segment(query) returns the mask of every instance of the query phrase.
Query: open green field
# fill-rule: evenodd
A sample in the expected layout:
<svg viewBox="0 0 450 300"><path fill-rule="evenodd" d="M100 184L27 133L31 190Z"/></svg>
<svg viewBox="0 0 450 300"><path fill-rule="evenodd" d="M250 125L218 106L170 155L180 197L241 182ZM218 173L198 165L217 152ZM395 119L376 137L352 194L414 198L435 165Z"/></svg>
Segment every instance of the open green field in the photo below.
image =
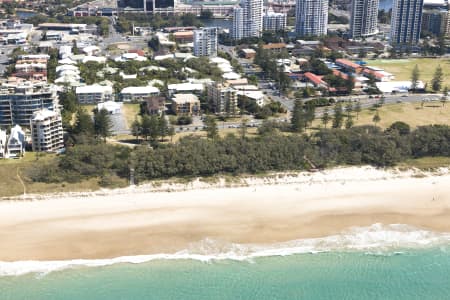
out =
<svg viewBox="0 0 450 300"><path fill-rule="evenodd" d="M442 67L444 74L444 79L443 86L447 85L450 89L450 59L446 58L418 58L414 59L390 59L368 60L368 65L385 69L386 71L395 75L395 80L410 80L412 71L417 64L420 72L420 80L429 85L430 82L436 69L439 65Z"/></svg>
<svg viewBox="0 0 450 300"><path fill-rule="evenodd" d="M397 121L402 121L409 124L413 128L418 126L434 124L445 124L450 125L450 104L443 105L439 102L432 102L430 103L426 103L422 108L421 103L405 103L386 105L378 109L381 120L377 125L383 128L389 127L393 123ZM354 119L356 125L374 124L372 120L375 113L374 109L367 109L360 112L358 119Z"/></svg>
<svg viewBox="0 0 450 300"><path fill-rule="evenodd" d="M408 124L413 128L420 126L434 124L443 124L450 125L450 102L443 106L441 102L426 102L422 108L421 103L401 103L385 105L377 110L381 119L377 126L382 128L386 128L396 121L402 121ZM365 109L357 117L355 112L352 113L353 116L354 126L365 125L374 125L373 118L376 112L373 108ZM316 119L313 123L313 128L323 127L320 119ZM331 120L328 126L330 126Z"/></svg>

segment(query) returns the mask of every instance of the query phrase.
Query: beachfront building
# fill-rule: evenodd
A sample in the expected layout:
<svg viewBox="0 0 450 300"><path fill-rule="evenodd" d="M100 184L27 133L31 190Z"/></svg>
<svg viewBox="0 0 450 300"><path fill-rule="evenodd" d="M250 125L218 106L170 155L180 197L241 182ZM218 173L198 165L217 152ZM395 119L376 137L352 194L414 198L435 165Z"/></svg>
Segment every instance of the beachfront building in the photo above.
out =
<svg viewBox="0 0 450 300"><path fill-rule="evenodd" d="M263 30L266 31L284 31L286 27L287 21L287 15L283 13L276 13L270 10L263 15Z"/></svg>
<svg viewBox="0 0 450 300"><path fill-rule="evenodd" d="M420 37L422 17L423 0L394 0L393 4L391 22L390 44L395 48L405 49L417 46Z"/></svg>
<svg viewBox="0 0 450 300"><path fill-rule="evenodd" d="M205 56L213 57L217 56L218 40L218 33L216 27L210 27L206 28L202 28L194 31L194 49L193 54L198 57Z"/></svg>
<svg viewBox="0 0 450 300"><path fill-rule="evenodd" d="M171 102L172 100L172 110L175 114L180 115L178 114L187 115L197 115L200 111L200 102L197 96L193 94L177 94L172 97Z"/></svg>
<svg viewBox="0 0 450 300"><path fill-rule="evenodd" d="M45 108L54 111L58 106L58 99L56 89L52 86L45 83L22 83L15 85L4 85L0 87L0 126L11 126L17 124L24 126L29 126L30 119L35 111Z"/></svg>
<svg viewBox="0 0 450 300"><path fill-rule="evenodd" d="M12 158L18 158L22 157L25 152L25 134L22 129L20 125L15 125L15 126L11 128L11 130L6 147L6 153L5 157Z"/></svg>
<svg viewBox="0 0 450 300"><path fill-rule="evenodd" d="M232 35L233 38L236 39L252 37L260 37L262 33L263 27L263 0L243 0L241 3L241 8L236 8L233 12Z"/></svg>
<svg viewBox="0 0 450 300"><path fill-rule="evenodd" d="M296 32L299 36L321 36L327 34L328 14L328 0L297 0L296 7L296 24L295 28Z"/></svg>
<svg viewBox="0 0 450 300"><path fill-rule="evenodd" d="M57 111L50 111L46 109L35 111L30 121L31 134L32 140L32 147L34 152L59 152L64 148L63 135L62 121L61 114Z"/></svg>
<svg viewBox="0 0 450 300"><path fill-rule="evenodd" d="M158 96L160 92L161 91L157 88L152 86L143 86L138 87L127 87L121 90L120 97L123 102L140 102L145 100L149 97L154 96Z"/></svg>
<svg viewBox="0 0 450 300"><path fill-rule="evenodd" d="M82 86L76 88L76 93L77 99L80 104L95 104L100 102L104 102L113 100L113 90L111 86L106 86L95 84L93 85Z"/></svg>
<svg viewBox="0 0 450 300"><path fill-rule="evenodd" d="M351 19L350 24L350 36L353 38L362 38L374 35L378 33L378 16L379 0L353 0L352 3Z"/></svg>
<svg viewBox="0 0 450 300"><path fill-rule="evenodd" d="M213 109L216 114L226 114L233 115L237 114L238 110L238 99L237 90L229 86L219 83L212 83L207 86L207 90L208 100L212 105Z"/></svg>

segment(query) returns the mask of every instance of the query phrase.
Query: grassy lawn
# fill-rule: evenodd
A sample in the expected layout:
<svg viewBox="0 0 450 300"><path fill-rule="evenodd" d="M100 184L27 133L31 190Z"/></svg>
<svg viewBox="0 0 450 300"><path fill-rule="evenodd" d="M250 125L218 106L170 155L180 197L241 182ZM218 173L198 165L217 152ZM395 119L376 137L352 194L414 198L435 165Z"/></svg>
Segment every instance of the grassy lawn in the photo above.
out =
<svg viewBox="0 0 450 300"><path fill-rule="evenodd" d="M383 128L389 127L393 123L397 121L402 121L409 124L412 128L419 126L434 124L450 124L450 105L445 105L444 108L440 102L426 103L423 108L422 108L420 103L406 103L386 105L378 109L381 120L377 125ZM355 118L355 125L374 124L372 120L375 114L374 110L367 109L361 112L357 121Z"/></svg>
<svg viewBox="0 0 450 300"><path fill-rule="evenodd" d="M134 104L126 103L128 104L123 104L122 108L122 112L125 118L128 128L130 128L132 123L136 118L138 115L140 111L140 105L138 104Z"/></svg>
<svg viewBox="0 0 450 300"><path fill-rule="evenodd" d="M368 60L368 63L370 66L374 66L382 68L391 73L395 75L395 80L410 80L412 71L417 64L420 72L420 79L425 83L430 83L436 68L440 65L442 67L444 74L444 79L443 86L450 86L450 59L444 58L418 58L416 59L405 59L389 60L385 59L375 60Z"/></svg>

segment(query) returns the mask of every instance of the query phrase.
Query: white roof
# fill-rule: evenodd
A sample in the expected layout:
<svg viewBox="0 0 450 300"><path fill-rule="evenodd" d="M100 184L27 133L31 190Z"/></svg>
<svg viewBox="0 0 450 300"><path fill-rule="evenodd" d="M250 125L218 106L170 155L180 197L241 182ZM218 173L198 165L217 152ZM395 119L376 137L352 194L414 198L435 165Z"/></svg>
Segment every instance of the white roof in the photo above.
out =
<svg viewBox="0 0 450 300"><path fill-rule="evenodd" d="M79 71L78 67L75 66L70 64L63 64L65 65L60 65L56 67L56 72L61 72L69 70L75 71Z"/></svg>
<svg viewBox="0 0 450 300"><path fill-rule="evenodd" d="M172 54L166 54L168 55L163 55L155 56L154 59L155 61L159 61L167 59L173 59L174 57L174 55Z"/></svg>
<svg viewBox="0 0 450 300"><path fill-rule="evenodd" d="M87 54L97 51L100 51L100 48L97 46L88 46L84 48L83 47L82 51Z"/></svg>
<svg viewBox="0 0 450 300"><path fill-rule="evenodd" d="M47 109L42 109L33 113L32 120L35 121L42 121L48 118L51 118L57 116L58 114L57 112L51 111Z"/></svg>
<svg viewBox="0 0 450 300"><path fill-rule="evenodd" d="M219 57L212 57L214 58L210 58L210 60L212 63L221 64L229 64L231 63L227 60L223 58Z"/></svg>
<svg viewBox="0 0 450 300"><path fill-rule="evenodd" d="M82 60L83 64L84 63L91 61L97 62L100 63L105 63L106 61L106 57L89 56L85 56Z"/></svg>
<svg viewBox="0 0 450 300"><path fill-rule="evenodd" d="M66 65L70 64L73 65L77 63L73 60L69 58L65 58L63 59L58 61L58 64L63 65L65 64Z"/></svg>
<svg viewBox="0 0 450 300"><path fill-rule="evenodd" d="M111 86L106 86L95 84L94 85L90 85L82 86L76 88L76 94L81 94L100 93L107 93L111 94L113 90Z"/></svg>
<svg viewBox="0 0 450 300"><path fill-rule="evenodd" d="M158 88L151 86L143 86L139 87L127 87L123 89L122 88L121 94L153 94L158 93L160 92Z"/></svg>
<svg viewBox="0 0 450 300"><path fill-rule="evenodd" d="M140 71L166 71L167 69L163 67L153 66L146 66L148 67L143 67L138 70Z"/></svg>
<svg viewBox="0 0 450 300"><path fill-rule="evenodd" d="M222 75L223 78L227 80L231 80L240 79L241 77L240 75L234 72L227 72Z"/></svg>
<svg viewBox="0 0 450 300"><path fill-rule="evenodd" d="M203 84L187 83L181 83L177 84L169 84L168 86L168 90L185 91L193 91L198 90L196 91L201 91L204 89Z"/></svg>
<svg viewBox="0 0 450 300"><path fill-rule="evenodd" d="M411 81L391 81L389 82L376 82L376 85L379 90L384 93L401 92L408 92L409 89L411 89L412 83ZM419 89L423 89L425 84L421 81L419 81L417 87Z"/></svg>
<svg viewBox="0 0 450 300"><path fill-rule="evenodd" d="M196 95L190 94L175 94L172 99L172 101L176 102L177 104L190 103L194 103L199 101L198 97Z"/></svg>
<svg viewBox="0 0 450 300"><path fill-rule="evenodd" d="M259 91L238 91L237 94L240 95L244 95L249 98L256 100L259 100L264 98L264 96L263 92Z"/></svg>

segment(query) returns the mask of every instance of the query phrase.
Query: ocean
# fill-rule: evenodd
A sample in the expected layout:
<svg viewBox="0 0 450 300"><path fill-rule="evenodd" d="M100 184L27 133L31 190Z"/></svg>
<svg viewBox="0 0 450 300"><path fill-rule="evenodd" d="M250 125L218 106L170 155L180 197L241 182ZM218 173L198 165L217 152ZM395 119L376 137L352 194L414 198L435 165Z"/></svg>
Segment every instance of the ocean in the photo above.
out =
<svg viewBox="0 0 450 300"><path fill-rule="evenodd" d="M37 300L62 299L66 300L85 299L107 300L118 299L260 299L409 299L450 299L450 234L438 234L402 225L383 226L378 224L367 228L361 228L336 236L319 239L301 240L270 246L217 245L214 249L214 241L206 241L197 250L197 254L190 254L186 251L170 256L129 257L116 260L57 262L30 262L0 263L0 300L32 299ZM208 250L214 254L207 255Z"/></svg>

